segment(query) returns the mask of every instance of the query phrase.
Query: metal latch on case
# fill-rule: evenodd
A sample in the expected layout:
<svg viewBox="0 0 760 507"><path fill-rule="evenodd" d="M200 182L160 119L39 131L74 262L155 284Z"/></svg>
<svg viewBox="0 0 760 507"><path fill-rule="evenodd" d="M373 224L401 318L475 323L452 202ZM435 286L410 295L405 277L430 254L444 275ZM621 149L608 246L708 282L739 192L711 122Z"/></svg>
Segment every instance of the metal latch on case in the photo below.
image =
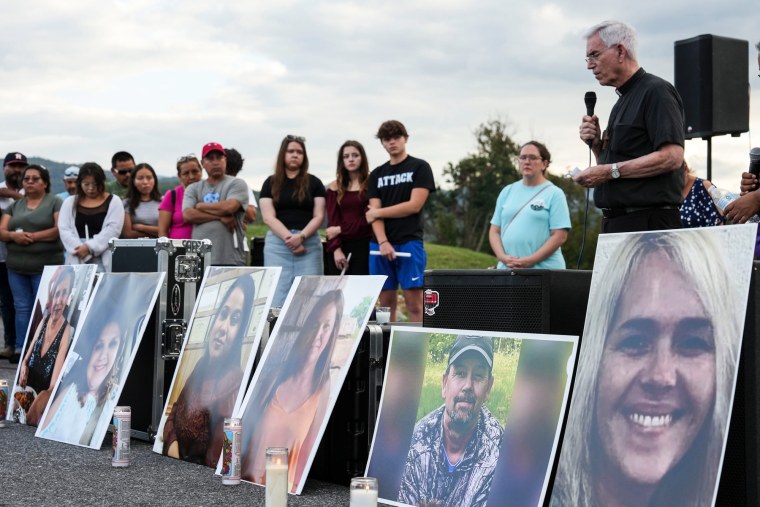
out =
<svg viewBox="0 0 760 507"><path fill-rule="evenodd" d="M162 359L177 359L181 350L187 327L185 320L181 319L168 319L163 321L162 326Z"/></svg>

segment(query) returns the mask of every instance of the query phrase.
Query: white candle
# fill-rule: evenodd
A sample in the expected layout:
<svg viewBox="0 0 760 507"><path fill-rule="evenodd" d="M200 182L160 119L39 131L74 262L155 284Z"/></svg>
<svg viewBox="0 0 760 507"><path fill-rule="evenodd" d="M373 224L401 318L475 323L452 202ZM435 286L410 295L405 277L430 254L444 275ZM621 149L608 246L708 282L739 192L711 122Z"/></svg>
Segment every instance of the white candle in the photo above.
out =
<svg viewBox="0 0 760 507"><path fill-rule="evenodd" d="M287 449L267 449L266 475L265 494L265 503L266 507L287 507L288 482L288 470Z"/></svg>
<svg viewBox="0 0 760 507"><path fill-rule="evenodd" d="M357 477L351 479L350 488L350 507L377 507L378 495L378 486L376 478L366 477Z"/></svg>
<svg viewBox="0 0 760 507"><path fill-rule="evenodd" d="M350 490L350 507L377 507L378 495L377 490L367 489L357 489L359 488Z"/></svg>

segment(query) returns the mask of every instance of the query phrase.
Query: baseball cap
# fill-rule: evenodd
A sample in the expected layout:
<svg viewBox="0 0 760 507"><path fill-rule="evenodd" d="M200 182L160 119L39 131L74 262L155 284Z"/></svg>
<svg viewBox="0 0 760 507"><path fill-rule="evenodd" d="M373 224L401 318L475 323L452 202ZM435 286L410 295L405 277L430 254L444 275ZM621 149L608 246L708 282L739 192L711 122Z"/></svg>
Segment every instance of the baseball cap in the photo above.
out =
<svg viewBox="0 0 760 507"><path fill-rule="evenodd" d="M79 168L76 166L70 166L64 170L63 177L64 180L73 180L77 179L79 172Z"/></svg>
<svg viewBox="0 0 760 507"><path fill-rule="evenodd" d="M448 365L450 365L466 352L475 352L481 354L486 361L489 368L493 368L493 347L491 337L464 335L458 335L455 343L449 353Z"/></svg>
<svg viewBox="0 0 760 507"><path fill-rule="evenodd" d="M28 165L26 156L21 153L17 152L10 152L5 156L4 165L13 164L21 164Z"/></svg>
<svg viewBox="0 0 760 507"><path fill-rule="evenodd" d="M209 142L203 146L202 151L202 158L206 158L209 153L214 151L218 151L225 155L225 151L221 144L213 142Z"/></svg>

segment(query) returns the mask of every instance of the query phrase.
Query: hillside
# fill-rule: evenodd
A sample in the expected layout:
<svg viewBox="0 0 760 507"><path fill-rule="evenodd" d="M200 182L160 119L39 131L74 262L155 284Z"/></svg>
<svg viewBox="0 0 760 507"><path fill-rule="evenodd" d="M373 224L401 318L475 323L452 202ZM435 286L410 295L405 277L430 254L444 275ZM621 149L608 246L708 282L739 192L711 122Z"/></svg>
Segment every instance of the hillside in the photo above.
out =
<svg viewBox="0 0 760 507"><path fill-rule="evenodd" d="M58 193L64 190L62 179L63 173L66 168L72 165L82 165L80 164L58 162L43 158L37 157L28 157L29 164L36 164L41 165L47 169L50 173L52 186L51 193ZM167 190L179 184L177 177L166 177L158 176L159 191L163 194ZM105 172L107 181L112 181L113 178L110 172L110 167L103 167Z"/></svg>

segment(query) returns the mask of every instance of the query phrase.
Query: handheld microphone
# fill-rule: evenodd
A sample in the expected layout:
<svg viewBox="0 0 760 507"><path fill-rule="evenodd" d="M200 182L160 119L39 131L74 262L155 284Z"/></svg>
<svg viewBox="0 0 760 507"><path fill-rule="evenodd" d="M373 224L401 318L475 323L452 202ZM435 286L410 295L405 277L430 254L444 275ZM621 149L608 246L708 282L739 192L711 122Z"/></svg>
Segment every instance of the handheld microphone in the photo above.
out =
<svg viewBox="0 0 760 507"><path fill-rule="evenodd" d="M751 149L749 156L750 160L749 172L756 176L756 177L760 177L760 147L755 147Z"/></svg>
<svg viewBox="0 0 760 507"><path fill-rule="evenodd" d="M594 116L594 111L595 105L597 100L596 93L591 91L585 93L584 101L586 106L586 114L589 116Z"/></svg>
<svg viewBox="0 0 760 507"><path fill-rule="evenodd" d="M586 113L589 117L594 115L594 108L597 100L596 93L592 91L587 91L584 97L584 101L586 106ZM593 140L587 140L586 143L589 147L592 145Z"/></svg>

